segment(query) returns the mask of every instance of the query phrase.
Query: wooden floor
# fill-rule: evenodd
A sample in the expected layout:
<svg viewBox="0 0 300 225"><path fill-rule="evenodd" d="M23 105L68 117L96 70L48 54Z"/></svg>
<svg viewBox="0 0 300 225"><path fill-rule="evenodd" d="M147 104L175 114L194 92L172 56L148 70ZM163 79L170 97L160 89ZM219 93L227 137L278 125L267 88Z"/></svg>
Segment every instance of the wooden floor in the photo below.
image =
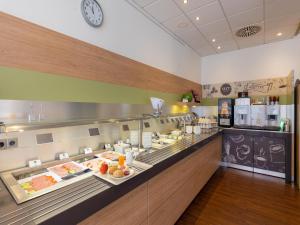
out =
<svg viewBox="0 0 300 225"><path fill-rule="evenodd" d="M233 169L220 168L205 187L194 200L189 207L177 222L176 225L300 225L300 193L291 186L284 183L284 180L276 178Z"/></svg>

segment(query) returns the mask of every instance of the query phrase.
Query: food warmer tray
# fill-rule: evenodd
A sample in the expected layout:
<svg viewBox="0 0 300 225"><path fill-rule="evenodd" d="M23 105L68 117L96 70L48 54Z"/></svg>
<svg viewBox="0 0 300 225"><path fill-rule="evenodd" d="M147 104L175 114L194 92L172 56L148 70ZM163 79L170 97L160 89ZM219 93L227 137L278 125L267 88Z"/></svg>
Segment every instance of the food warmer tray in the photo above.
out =
<svg viewBox="0 0 300 225"><path fill-rule="evenodd" d="M66 161L62 161L53 163L48 163L36 168L27 168L29 167L18 169L13 171L9 171L1 173L1 178L15 200L17 204L19 204L38 197L43 195L74 183L86 178L93 176L93 172L89 169L84 169L79 173L74 175L69 179L61 179L61 181L53 185L43 189L30 194L25 191L20 185L20 181L27 179L30 177L34 177L39 175L48 174L50 172L46 169L49 167L61 164L67 162L71 162L71 159Z"/></svg>
<svg viewBox="0 0 300 225"><path fill-rule="evenodd" d="M104 174L102 174L98 172L97 171L94 175L99 178L104 180L114 185L118 185L126 181L143 172L151 168L153 166L148 164L134 160L133 160L132 164L129 167L134 170L134 172L133 174L126 177L120 178L115 178L111 177L108 173Z"/></svg>

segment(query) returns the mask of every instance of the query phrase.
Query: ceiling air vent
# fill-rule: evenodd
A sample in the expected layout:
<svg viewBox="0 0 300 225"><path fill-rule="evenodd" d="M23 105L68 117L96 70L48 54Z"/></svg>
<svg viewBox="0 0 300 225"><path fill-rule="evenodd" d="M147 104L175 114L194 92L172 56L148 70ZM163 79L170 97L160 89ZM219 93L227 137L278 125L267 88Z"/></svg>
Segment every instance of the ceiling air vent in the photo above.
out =
<svg viewBox="0 0 300 225"><path fill-rule="evenodd" d="M241 37L247 37L252 36L258 33L261 29L261 27L260 26L252 25L251 26L247 26L240 29L236 32L236 36Z"/></svg>

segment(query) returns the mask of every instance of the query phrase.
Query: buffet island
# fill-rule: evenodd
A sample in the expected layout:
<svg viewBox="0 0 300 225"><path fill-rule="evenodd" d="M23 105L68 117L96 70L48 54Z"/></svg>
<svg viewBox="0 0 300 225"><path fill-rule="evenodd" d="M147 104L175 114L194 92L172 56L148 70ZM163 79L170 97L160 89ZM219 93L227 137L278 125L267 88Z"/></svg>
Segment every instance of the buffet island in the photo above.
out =
<svg viewBox="0 0 300 225"><path fill-rule="evenodd" d="M0 224L67 224L87 224L125 224L174 224L190 203L218 168L221 160L221 131L217 130L209 134L192 135L177 143L170 147L150 153L145 153L137 157L137 161L143 162L152 166L118 185L114 185L96 177L98 176L92 176L79 180L67 186L51 192L21 204L16 204L14 200L5 188L3 183L1 183ZM84 157L89 157L93 158L91 154Z"/></svg>
<svg viewBox="0 0 300 225"><path fill-rule="evenodd" d="M174 224L195 197L214 173L220 165L222 146L222 130L214 126L216 122L202 124L202 128L198 125L191 126L192 123L199 120L191 112L181 114L169 114L156 116L148 115L137 117L101 120L77 120L52 123L48 122L39 122L27 124L13 124L5 123L0 134L0 141L6 141L6 146L2 146L1 168L0 197L0 224L104 224L140 225L145 224ZM74 146L80 147L76 150L64 151L64 149L74 149Z"/></svg>

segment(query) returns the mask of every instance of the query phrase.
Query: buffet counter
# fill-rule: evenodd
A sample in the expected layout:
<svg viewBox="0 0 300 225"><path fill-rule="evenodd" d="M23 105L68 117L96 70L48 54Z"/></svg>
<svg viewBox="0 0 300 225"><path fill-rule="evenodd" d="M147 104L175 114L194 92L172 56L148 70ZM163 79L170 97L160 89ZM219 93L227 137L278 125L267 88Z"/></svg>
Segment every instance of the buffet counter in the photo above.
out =
<svg viewBox="0 0 300 225"><path fill-rule="evenodd" d="M213 174L219 166L221 158L221 130L217 130L208 134L192 135L167 148L159 150L147 152L138 156L137 160L154 166L119 185L113 185L93 176L80 181L27 202L17 205L3 183L0 183L0 224L79 224L83 225L92 224L120 224L124 225L128 224L132 225L147 224L174 224L174 223Z"/></svg>
<svg viewBox="0 0 300 225"><path fill-rule="evenodd" d="M222 165L230 167L267 175L285 178L286 182L290 184L292 177L292 133L286 132L275 131L259 130L247 129L225 128L223 131L223 142Z"/></svg>

